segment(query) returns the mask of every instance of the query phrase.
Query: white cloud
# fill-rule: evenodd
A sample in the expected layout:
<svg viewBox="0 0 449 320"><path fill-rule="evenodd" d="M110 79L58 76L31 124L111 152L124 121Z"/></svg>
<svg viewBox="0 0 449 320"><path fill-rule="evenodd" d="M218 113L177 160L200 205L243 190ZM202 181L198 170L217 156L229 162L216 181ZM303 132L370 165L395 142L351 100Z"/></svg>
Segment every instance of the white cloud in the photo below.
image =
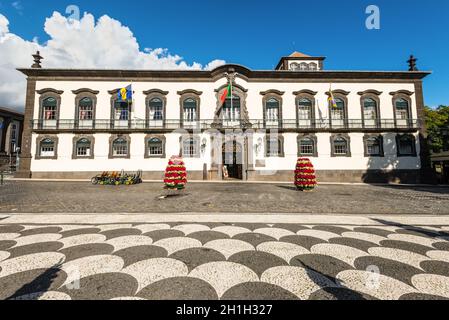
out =
<svg viewBox="0 0 449 320"><path fill-rule="evenodd" d="M19 11L20 11L24 8L23 7L20 1L15 1L11 4L12 6L12 7Z"/></svg>
<svg viewBox="0 0 449 320"><path fill-rule="evenodd" d="M39 49L44 58L42 67L79 68L105 68L175 70L185 69L210 70L226 62L222 60L213 60L205 66L195 62L189 64L180 56L169 53L168 49L157 48L141 50L138 42L131 30L120 22L105 15L100 17L97 22L92 14L86 14L79 20L72 23L58 12L54 12L52 16L46 19L44 29L50 38L45 44L39 44L36 37L31 41L25 40L9 31L9 22L6 17L0 14L0 106L22 109L24 105L26 81L24 76L14 69L18 67L29 67L32 63L31 55Z"/></svg>

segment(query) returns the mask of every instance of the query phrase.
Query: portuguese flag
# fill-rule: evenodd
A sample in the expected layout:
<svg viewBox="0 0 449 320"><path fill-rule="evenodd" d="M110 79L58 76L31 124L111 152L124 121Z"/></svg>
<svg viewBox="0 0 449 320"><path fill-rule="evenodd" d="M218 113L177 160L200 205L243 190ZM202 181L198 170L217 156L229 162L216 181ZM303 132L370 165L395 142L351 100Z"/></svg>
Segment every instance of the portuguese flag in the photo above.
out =
<svg viewBox="0 0 449 320"><path fill-rule="evenodd" d="M230 83L227 88L224 91L220 99L221 103L222 106L226 101L226 99L232 96L232 86Z"/></svg>

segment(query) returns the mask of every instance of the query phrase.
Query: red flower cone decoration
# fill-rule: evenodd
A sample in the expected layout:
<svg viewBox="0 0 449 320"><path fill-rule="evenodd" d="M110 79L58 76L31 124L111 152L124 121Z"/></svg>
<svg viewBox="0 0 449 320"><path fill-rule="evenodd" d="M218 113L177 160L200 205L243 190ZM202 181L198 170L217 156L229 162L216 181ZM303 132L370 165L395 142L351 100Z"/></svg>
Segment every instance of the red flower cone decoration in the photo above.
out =
<svg viewBox="0 0 449 320"><path fill-rule="evenodd" d="M165 171L165 176L164 183L166 189L176 190L180 190L184 189L187 183L187 173L185 165L181 157L174 156L170 158L169 163Z"/></svg>
<svg viewBox="0 0 449 320"><path fill-rule="evenodd" d="M309 158L299 158L297 162L295 173L295 184L298 189L304 191L310 191L314 189L317 185L315 171L314 167L311 162Z"/></svg>

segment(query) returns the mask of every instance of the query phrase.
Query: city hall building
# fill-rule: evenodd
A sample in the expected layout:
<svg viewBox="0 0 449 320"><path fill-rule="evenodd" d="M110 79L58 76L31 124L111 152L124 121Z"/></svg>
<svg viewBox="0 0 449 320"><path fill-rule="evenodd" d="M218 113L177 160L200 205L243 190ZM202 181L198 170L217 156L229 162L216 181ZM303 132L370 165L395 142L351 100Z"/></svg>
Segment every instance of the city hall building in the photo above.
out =
<svg viewBox="0 0 449 320"><path fill-rule="evenodd" d="M70 179L88 179L104 171L142 171L145 180L161 180L169 158L174 155L183 156L191 180L293 181L293 172L298 157L309 157L317 170L318 180L322 182L391 182L414 183L421 181L425 149L424 107L422 81L429 73L417 71L414 58L410 58L410 71L337 71L325 70L325 57L314 57L296 52L281 59L275 70L252 70L240 65L224 65L210 71L196 71L57 69L41 68L39 52L34 56L35 62L31 68L19 69L27 78L25 119L19 177ZM120 97L120 88L132 87L132 99L124 102ZM232 94L225 95L230 86Z"/></svg>

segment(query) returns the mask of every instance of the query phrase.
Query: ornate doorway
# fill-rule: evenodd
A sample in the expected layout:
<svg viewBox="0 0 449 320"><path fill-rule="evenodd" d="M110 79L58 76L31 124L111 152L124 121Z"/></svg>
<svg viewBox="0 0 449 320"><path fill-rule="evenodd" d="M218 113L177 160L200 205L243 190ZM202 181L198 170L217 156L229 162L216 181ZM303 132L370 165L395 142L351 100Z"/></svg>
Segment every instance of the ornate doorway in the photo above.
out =
<svg viewBox="0 0 449 320"><path fill-rule="evenodd" d="M223 144L222 148L223 170L222 169L223 175L223 179L234 179L243 180L243 149L241 144L234 140L227 142Z"/></svg>

